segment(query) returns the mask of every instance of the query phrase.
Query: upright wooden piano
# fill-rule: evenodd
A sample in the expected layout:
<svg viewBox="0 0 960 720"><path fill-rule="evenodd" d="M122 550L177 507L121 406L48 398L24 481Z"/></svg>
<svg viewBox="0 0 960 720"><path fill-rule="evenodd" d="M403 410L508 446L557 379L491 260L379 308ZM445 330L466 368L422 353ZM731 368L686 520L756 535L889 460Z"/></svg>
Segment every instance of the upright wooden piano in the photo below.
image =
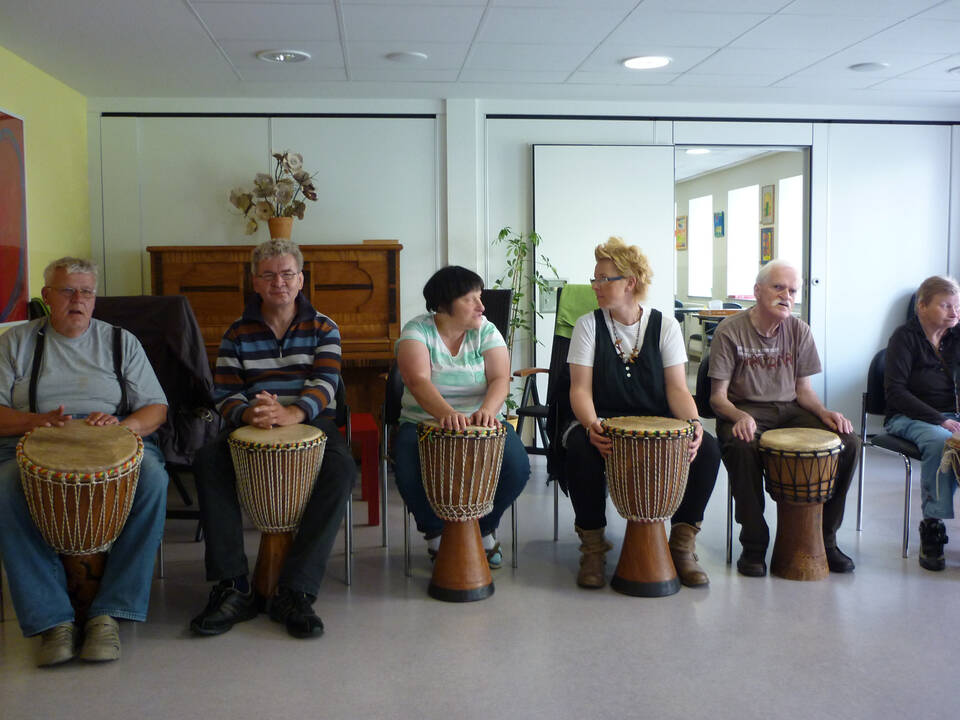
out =
<svg viewBox="0 0 960 720"><path fill-rule="evenodd" d="M401 244L388 241L367 241L361 244L300 245L304 260L304 292L317 310L332 318L339 327L342 339L343 371L348 400L353 411L379 414L385 385L379 375L385 372L393 358L393 347L400 331L399 258ZM240 316L247 296L253 292L250 265L252 246L152 246L147 248L151 258L152 295L186 295L199 323L211 365L215 363L221 338L230 324Z"/></svg>

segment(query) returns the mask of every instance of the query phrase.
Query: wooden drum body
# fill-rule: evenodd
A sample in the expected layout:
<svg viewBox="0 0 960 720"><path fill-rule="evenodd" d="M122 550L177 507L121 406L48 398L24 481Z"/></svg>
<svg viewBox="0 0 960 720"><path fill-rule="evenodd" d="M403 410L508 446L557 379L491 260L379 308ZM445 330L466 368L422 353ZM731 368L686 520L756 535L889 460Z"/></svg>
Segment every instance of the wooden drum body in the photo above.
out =
<svg viewBox="0 0 960 720"><path fill-rule="evenodd" d="M288 426L263 429L252 426L243 426L232 432L228 440L235 471L238 498L256 527L262 532L253 585L260 598L269 599L274 595L283 564L314 488L325 450L326 436L322 431L310 425L297 424Z"/></svg>
<svg viewBox="0 0 960 720"><path fill-rule="evenodd" d="M106 559L106 552L120 534L128 516L136 492L143 453L143 442L137 434L122 425L90 426L82 420L71 420L61 427L39 427L27 433L17 445L16 454L24 493L31 516L47 543L61 555L66 571L68 592L75 610L77 621L81 623L98 590Z"/></svg>
<svg viewBox="0 0 960 720"><path fill-rule="evenodd" d="M770 573L781 577L794 580L818 580L826 578L829 572L822 535L822 505L833 496L842 443L834 432L810 428L783 428L763 432L758 444L767 491L777 503L778 522Z"/></svg>
<svg viewBox="0 0 960 720"><path fill-rule="evenodd" d="M655 417L619 417L601 421L606 433L613 442L612 453L605 459L607 482L611 498L617 510L628 522L619 562L611 584L612 588L624 594L647 597L661 597L679 592L680 584L669 550L664 523L678 508L685 492L689 469L689 444L695 433L690 423L675 419Z"/></svg>
<svg viewBox="0 0 960 720"><path fill-rule="evenodd" d="M440 429L439 423L428 421L418 424L418 442L422 480L428 501L434 511L445 523L428 593L436 599L453 602L466 602L484 599L494 593L494 587L477 521L492 510L504 451L506 432L502 425L494 428L471 426L462 431Z"/></svg>

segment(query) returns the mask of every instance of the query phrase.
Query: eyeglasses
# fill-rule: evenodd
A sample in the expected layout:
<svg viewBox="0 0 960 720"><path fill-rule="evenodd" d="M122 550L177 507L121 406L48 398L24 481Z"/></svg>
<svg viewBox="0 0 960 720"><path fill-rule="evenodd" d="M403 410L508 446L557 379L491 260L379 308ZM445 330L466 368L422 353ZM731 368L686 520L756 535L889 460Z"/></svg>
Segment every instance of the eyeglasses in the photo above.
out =
<svg viewBox="0 0 960 720"><path fill-rule="evenodd" d="M272 283L278 277L285 283L290 283L296 278L299 273L292 271L284 271L279 273L265 272L257 276L262 280L268 283Z"/></svg>
<svg viewBox="0 0 960 720"><path fill-rule="evenodd" d="M625 279L624 275L610 277L602 276L588 279L591 285L599 284L600 285L620 280Z"/></svg>
<svg viewBox="0 0 960 720"><path fill-rule="evenodd" d="M96 296L96 289L66 287L60 288L51 288L50 289L54 290L62 297L67 300L72 299L75 295L79 295L80 299L85 301L94 299Z"/></svg>

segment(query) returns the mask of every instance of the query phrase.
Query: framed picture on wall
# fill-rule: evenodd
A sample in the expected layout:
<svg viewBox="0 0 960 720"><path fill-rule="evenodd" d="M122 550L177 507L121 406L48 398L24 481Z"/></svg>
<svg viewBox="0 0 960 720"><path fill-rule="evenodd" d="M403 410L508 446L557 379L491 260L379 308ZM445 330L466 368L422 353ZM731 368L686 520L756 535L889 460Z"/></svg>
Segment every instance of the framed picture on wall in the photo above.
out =
<svg viewBox="0 0 960 720"><path fill-rule="evenodd" d="M26 198L24 146L24 125L22 119L0 111L0 323L26 320L28 300Z"/></svg>
<svg viewBox="0 0 960 720"><path fill-rule="evenodd" d="M774 223L775 211L775 185L761 186L761 200L760 225L771 225Z"/></svg>
<svg viewBox="0 0 960 720"><path fill-rule="evenodd" d="M725 234L724 223L724 211L713 213L714 229L714 238L718 239L723 238Z"/></svg>
<svg viewBox="0 0 960 720"><path fill-rule="evenodd" d="M676 251L687 250L687 216L680 216L676 218L676 228L675 232L676 246Z"/></svg>
<svg viewBox="0 0 960 720"><path fill-rule="evenodd" d="M761 264L765 264L773 259L774 227L765 227L760 229L760 246Z"/></svg>

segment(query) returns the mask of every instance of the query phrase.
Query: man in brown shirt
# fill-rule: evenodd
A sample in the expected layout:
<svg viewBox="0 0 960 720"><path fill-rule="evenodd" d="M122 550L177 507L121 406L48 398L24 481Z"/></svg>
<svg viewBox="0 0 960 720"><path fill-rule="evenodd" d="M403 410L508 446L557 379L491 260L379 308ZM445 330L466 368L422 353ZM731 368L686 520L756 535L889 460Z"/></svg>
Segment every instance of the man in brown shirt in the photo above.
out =
<svg viewBox="0 0 960 720"><path fill-rule="evenodd" d="M791 314L799 284L799 272L786 261L776 260L760 269L754 288L755 306L723 320L715 331L710 353L711 405L717 416L717 433L736 504L736 518L741 527L740 539L743 550L737 564L738 572L749 577L766 575L765 555L769 541L769 530L763 516L764 502L762 471L757 441L765 430L787 427L806 427L830 430L839 434L844 446L840 456L834 496L823 507L823 538L830 572L851 572L855 563L837 547L836 532L842 522L846 496L860 452L860 443L848 418L823 406L808 379L822 370L810 327Z"/></svg>

